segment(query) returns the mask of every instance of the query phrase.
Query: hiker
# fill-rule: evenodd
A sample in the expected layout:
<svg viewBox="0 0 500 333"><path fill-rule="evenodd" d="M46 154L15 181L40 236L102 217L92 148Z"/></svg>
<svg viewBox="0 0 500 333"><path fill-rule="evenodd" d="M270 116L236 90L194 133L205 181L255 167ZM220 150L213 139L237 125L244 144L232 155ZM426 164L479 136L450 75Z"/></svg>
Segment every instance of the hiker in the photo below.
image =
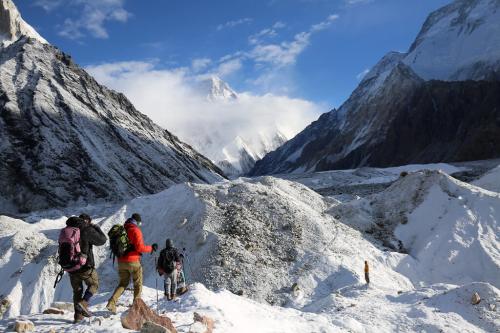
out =
<svg viewBox="0 0 500 333"><path fill-rule="evenodd" d="M123 256L118 257L118 267L119 283L113 294L105 307L112 313L116 313L116 305L119 298L127 287L132 277L134 290L134 300L140 297L142 289L143 276L142 272L142 268L140 260L143 253L151 253L157 250L158 246L156 243L149 245L144 245L143 236L140 227L142 223L141 217L138 213L134 213L124 224L124 225L131 247Z"/></svg>
<svg viewBox="0 0 500 333"><path fill-rule="evenodd" d="M97 292L99 284L97 271L95 269L95 262L93 252L93 246L103 246L106 242L107 238L98 225L93 224L89 215L82 214L78 217L74 216L69 218L66 222L67 227L60 232L63 236L67 228L72 232L72 228L76 228L80 231L79 240L79 250L81 259L77 266L65 270L69 272L70 282L73 290L74 318L75 323L82 321L85 317L89 317L92 315L88 308L91 297ZM63 252L68 250L68 248L64 249L64 246L60 246L60 258L68 255ZM83 282L87 287L84 293ZM63 239L60 235L60 244Z"/></svg>
<svg viewBox="0 0 500 333"><path fill-rule="evenodd" d="M167 239L166 242L165 247L160 253L159 259L157 265L157 270L160 276L164 275L164 294L167 300L175 300L177 291L178 264L181 260L178 250L173 246L173 242L171 239Z"/></svg>

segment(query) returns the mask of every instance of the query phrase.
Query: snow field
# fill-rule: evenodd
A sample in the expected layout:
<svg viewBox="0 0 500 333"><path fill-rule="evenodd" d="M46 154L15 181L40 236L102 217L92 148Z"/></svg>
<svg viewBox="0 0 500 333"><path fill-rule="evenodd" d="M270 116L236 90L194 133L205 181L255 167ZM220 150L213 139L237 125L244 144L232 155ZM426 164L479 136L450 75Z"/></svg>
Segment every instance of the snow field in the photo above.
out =
<svg viewBox="0 0 500 333"><path fill-rule="evenodd" d="M198 282L176 303L159 302L160 311L166 311L180 332L187 332L195 310L215 318L217 332L382 332L401 331L489 332L498 329L499 272L498 223L500 211L500 194L458 181L440 171L417 171L395 181L389 188L377 194L344 202L322 196L298 183L271 177L227 181L211 185L181 184L155 195L139 197L95 220L106 232L114 223L121 223L134 212L141 212L144 222L142 227L146 243L159 243L162 247L167 236L174 239L178 248L186 248L188 282ZM43 219L30 224L2 216L0 236L1 253L0 258L0 274L8 278L0 287L0 293L14 302L5 317L12 318L22 314L39 323L40 331L54 326L70 332L75 326L38 314L54 300L71 300L71 291L66 276L56 290L51 289L57 266L52 265L56 237L66 218ZM94 300L94 310L102 317L105 303L116 282L116 273L110 262L108 248L104 246L95 250L101 281L100 294ZM155 283L162 287L162 281L153 274L154 256L146 253L142 259L145 275L144 299L155 308L156 302ZM113 332L121 329L117 316L102 320L102 327L95 323L77 326L79 330L91 332ZM370 263L371 285L365 286L363 272L364 259ZM473 292L478 292L483 300L477 307L469 304ZM128 293L122 300L125 305L132 302ZM299 288L295 292L291 287L295 282ZM374 170L374 177L379 177L380 170ZM0 325L8 325L7 318Z"/></svg>

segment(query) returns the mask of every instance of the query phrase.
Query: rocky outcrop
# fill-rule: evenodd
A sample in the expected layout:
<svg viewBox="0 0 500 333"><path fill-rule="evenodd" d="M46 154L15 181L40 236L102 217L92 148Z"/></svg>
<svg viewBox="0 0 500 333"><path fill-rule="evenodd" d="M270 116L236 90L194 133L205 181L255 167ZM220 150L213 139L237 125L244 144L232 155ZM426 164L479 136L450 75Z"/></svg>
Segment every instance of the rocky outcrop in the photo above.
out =
<svg viewBox="0 0 500 333"><path fill-rule="evenodd" d="M212 333L214 328L214 320L206 316L205 316L198 314L200 313L194 312L193 318L194 322L190 329L189 333Z"/></svg>
<svg viewBox="0 0 500 333"><path fill-rule="evenodd" d="M133 330L140 331L145 323L150 322L163 327L167 329L171 333L175 333L177 332L171 321L168 317L164 316L157 315L154 311L147 306L142 299L136 298L133 303L131 308L126 312L123 315L121 319L122 325L124 328Z"/></svg>
<svg viewBox="0 0 500 333"><path fill-rule="evenodd" d="M35 331L35 327L34 323L28 320L17 320L14 325L14 331L20 333L31 332Z"/></svg>
<svg viewBox="0 0 500 333"><path fill-rule="evenodd" d="M49 314L62 315L64 314L64 310L59 309L50 307L50 308L44 310L43 313L44 314Z"/></svg>

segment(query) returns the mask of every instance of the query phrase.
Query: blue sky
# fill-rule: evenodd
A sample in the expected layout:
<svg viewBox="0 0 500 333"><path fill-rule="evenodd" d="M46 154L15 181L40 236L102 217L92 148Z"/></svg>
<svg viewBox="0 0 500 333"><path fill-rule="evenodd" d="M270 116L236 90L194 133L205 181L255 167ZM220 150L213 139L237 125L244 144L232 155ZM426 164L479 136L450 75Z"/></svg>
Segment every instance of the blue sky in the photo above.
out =
<svg viewBox="0 0 500 333"><path fill-rule="evenodd" d="M259 94L269 92L312 101L328 108L338 106L346 99L359 82L360 73L374 65L385 53L392 50L405 51L414 39L426 17L430 12L450 2L449 0L238 0L206 1L170 0L14 0L24 18L52 43L73 56L77 63L84 66L133 61L154 63L155 69L173 70L187 68L196 73L217 73L237 91L247 91Z"/></svg>

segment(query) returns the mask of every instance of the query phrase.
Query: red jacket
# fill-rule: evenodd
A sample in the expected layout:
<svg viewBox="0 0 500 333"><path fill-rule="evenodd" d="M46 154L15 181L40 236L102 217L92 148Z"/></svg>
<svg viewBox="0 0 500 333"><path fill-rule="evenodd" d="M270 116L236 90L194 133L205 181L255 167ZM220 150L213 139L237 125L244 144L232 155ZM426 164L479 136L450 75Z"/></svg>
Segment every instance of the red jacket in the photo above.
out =
<svg viewBox="0 0 500 333"><path fill-rule="evenodd" d="M152 252L152 247L149 245L145 245L143 240L143 236L140 228L129 220L127 220L124 225L130 242L133 245L134 249L118 259L118 262L139 262L141 257L141 253L148 253Z"/></svg>

